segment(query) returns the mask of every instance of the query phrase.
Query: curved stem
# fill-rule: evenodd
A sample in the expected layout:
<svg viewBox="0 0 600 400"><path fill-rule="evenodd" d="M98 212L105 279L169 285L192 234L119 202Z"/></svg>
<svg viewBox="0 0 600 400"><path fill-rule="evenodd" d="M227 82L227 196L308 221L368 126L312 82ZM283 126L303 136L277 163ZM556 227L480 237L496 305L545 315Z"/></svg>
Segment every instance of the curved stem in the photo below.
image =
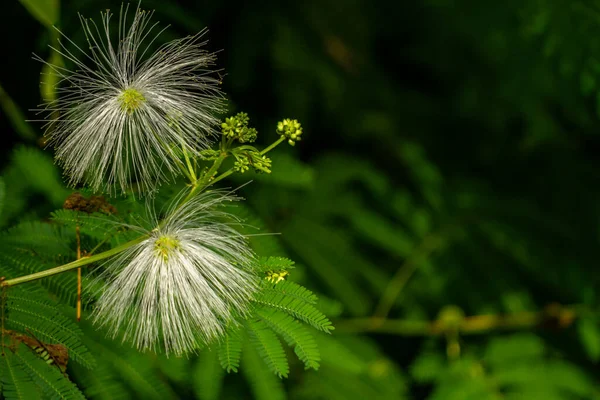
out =
<svg viewBox="0 0 600 400"><path fill-rule="evenodd" d="M12 279L4 280L1 284L2 287L6 287L13 286L51 276L75 269L110 257L120 253L124 251L132 246L141 242L147 238L147 236L143 236L128 242L122 245L98 254L86 257L80 259L57 267Z"/></svg>

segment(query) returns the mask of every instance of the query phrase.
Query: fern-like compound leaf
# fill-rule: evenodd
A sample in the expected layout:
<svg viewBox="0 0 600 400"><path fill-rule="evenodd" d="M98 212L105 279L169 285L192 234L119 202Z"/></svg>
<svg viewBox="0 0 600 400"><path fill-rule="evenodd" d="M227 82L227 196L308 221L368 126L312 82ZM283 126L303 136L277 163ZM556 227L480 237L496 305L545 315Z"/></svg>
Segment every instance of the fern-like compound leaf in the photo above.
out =
<svg viewBox="0 0 600 400"><path fill-rule="evenodd" d="M240 358L242 350L242 343L238 330L230 330L226 336L222 340L219 344L217 351L220 364L228 373L233 372L237 372L240 364Z"/></svg>
<svg viewBox="0 0 600 400"><path fill-rule="evenodd" d="M270 371L281 377L287 377L289 373L289 366L285 352L281 343L275 334L265 322L261 320L251 320L246 321L249 328L249 337L251 342L265 362Z"/></svg>
<svg viewBox="0 0 600 400"><path fill-rule="evenodd" d="M1 234L3 246L9 247L15 249L28 250L44 256L44 257L53 256L61 254L65 255L72 251L68 244L70 239L75 239L74 233L70 236L68 230L62 227L52 224L35 221L26 221L8 229Z"/></svg>
<svg viewBox="0 0 600 400"><path fill-rule="evenodd" d="M204 350L200 353L193 373L194 391L198 399L203 400L219 400L220 398L224 375L224 371L219 364L219 354L215 351Z"/></svg>
<svg viewBox="0 0 600 400"><path fill-rule="evenodd" d="M66 347L70 358L88 368L94 368L95 360L81 340L82 333L79 327L70 319L65 316L44 294L41 290L31 287L26 290L17 287L9 289L6 304L7 309L5 323L7 328L26 334L30 333L43 342L51 344L61 344Z"/></svg>
<svg viewBox="0 0 600 400"><path fill-rule="evenodd" d="M311 333L306 327L289 315L278 310L264 307L256 310L257 315L261 317L267 324L270 328L283 337L288 345L293 346L295 353L304 364L307 369L311 368L317 370L321 359L319 349L315 340Z"/></svg>
<svg viewBox="0 0 600 400"><path fill-rule="evenodd" d="M3 355L0 355L0 365L2 388L2 395L5 400L32 400L41 398L40 394L37 391L30 377L19 364L19 360L15 359L15 355L10 350L5 350Z"/></svg>
<svg viewBox="0 0 600 400"><path fill-rule="evenodd" d="M85 400L85 398L79 389L68 379L61 373L59 369L46 363L44 360L23 345L19 345L14 354L15 358L18 359L22 367L35 383L47 397L55 399L80 399Z"/></svg>
<svg viewBox="0 0 600 400"><path fill-rule="evenodd" d="M3 264L3 271L6 271L5 277L9 278L32 273L51 268L56 266L41 259L34 254L12 251L4 251L0 252L0 260ZM59 274L40 280L40 284L49 291L57 296L66 303L73 304L76 297L76 282L72 277L67 274Z"/></svg>
<svg viewBox="0 0 600 400"><path fill-rule="evenodd" d="M260 272L279 271L283 271L295 268L295 262L287 258L283 257L261 257L256 264L256 269Z"/></svg>
<svg viewBox="0 0 600 400"><path fill-rule="evenodd" d="M98 212L90 214L74 210L60 209L53 212L51 215L52 220L56 223L69 228L74 232L76 227L79 227L81 233L95 238L101 240L113 234L116 230L120 228L119 221L111 215Z"/></svg>
<svg viewBox="0 0 600 400"><path fill-rule="evenodd" d="M326 316L313 305L317 299L315 295L307 289L297 284L287 281L283 281L276 284L265 287L257 294L255 301L260 304L272 307L285 312L309 324L320 331L328 332L333 329L331 322Z"/></svg>
<svg viewBox="0 0 600 400"><path fill-rule="evenodd" d="M247 340L244 343L244 356L242 359L242 371L251 388L254 398L258 400L284 400L287 398L282 381L269 371L268 369L264 368L264 364L260 356L254 346Z"/></svg>

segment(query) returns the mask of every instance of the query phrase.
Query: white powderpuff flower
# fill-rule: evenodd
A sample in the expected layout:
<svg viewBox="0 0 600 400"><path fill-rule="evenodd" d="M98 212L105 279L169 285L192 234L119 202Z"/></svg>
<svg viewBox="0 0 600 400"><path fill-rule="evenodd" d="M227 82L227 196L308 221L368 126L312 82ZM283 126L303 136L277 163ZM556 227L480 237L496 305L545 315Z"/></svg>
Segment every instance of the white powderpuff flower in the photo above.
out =
<svg viewBox="0 0 600 400"><path fill-rule="evenodd" d="M75 66L71 69L43 61L60 80L57 86L58 99L44 105L40 112L47 112L45 128L49 144L55 147L57 160L63 167L71 185L83 183L96 190L125 192L132 182L136 182L142 194L152 192L159 183L176 174L182 165L181 156L182 150L193 156L208 147L218 121L214 114L223 110L223 97L218 88L219 81L208 68L214 64L215 56L204 49L201 39L206 29L196 35L169 42L147 57L150 47L164 30L157 31L157 23L149 24L153 13L136 8L131 24L127 29L128 6L119 13L117 44L111 38L111 12L102 13L102 22L99 27L94 21L80 17L89 48L88 53L59 31L70 47L61 42L59 48L50 47Z"/></svg>
<svg viewBox="0 0 600 400"><path fill-rule="evenodd" d="M141 350L156 350L163 347L166 353L184 354L223 336L227 323L235 323L235 315L244 315L257 288L257 280L251 269L253 254L249 248L245 237L236 231L232 225L239 223L230 215L218 208L224 202L234 200L232 196L218 192L200 194L182 206L171 210L157 228L147 233L149 237L129 249L107 264L103 276L108 277L106 285L97 302L92 316L94 323L107 328L113 338L122 335L124 341L130 341Z"/></svg>

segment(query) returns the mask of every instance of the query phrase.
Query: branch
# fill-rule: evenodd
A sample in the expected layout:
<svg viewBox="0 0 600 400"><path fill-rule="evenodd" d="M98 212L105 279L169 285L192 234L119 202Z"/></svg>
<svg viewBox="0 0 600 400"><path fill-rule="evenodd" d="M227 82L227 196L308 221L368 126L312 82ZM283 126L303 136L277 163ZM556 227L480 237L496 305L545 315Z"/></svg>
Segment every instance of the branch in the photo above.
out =
<svg viewBox="0 0 600 400"><path fill-rule="evenodd" d="M389 319L374 317L339 320L334 323L337 332L351 333L362 332L369 332L407 336L437 336L456 331L462 335L480 334L495 330L527 329L542 326L554 326L560 328L564 328L572 324L575 318L585 312L581 306L564 306L556 304L551 304L540 311L534 312L522 312L504 315L493 314L479 315L464 318L456 324L441 320L431 321L425 321Z"/></svg>
<svg viewBox="0 0 600 400"><path fill-rule="evenodd" d="M28 275L2 281L0 286L5 287L13 286L51 276L72 270L91 263L105 259L120 253L126 250L132 246L141 242L147 238L147 236L143 236L128 242L122 245L95 255L84 257L78 260L53 268Z"/></svg>

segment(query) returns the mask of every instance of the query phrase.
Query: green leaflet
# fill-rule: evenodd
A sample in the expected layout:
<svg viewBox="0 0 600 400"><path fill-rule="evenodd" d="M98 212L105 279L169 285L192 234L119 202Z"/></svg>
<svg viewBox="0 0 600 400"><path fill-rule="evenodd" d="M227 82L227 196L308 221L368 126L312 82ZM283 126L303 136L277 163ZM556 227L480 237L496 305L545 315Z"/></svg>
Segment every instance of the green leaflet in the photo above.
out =
<svg viewBox="0 0 600 400"><path fill-rule="evenodd" d="M287 298L305 302L312 305L316 304L318 299L315 294L306 288L294 282L288 280L284 280L274 284L270 283L267 281L263 281L263 288L260 293L272 294L277 293Z"/></svg>
<svg viewBox="0 0 600 400"><path fill-rule="evenodd" d="M9 289L6 304L7 309L5 322L7 329L11 329L27 335L31 332L40 341L50 344L62 344L67 347L71 359L88 368L93 368L96 361L82 341L81 337L83 333L72 318L67 318L56 305L46 298L43 290L38 289L33 285L26 289L15 287Z"/></svg>
<svg viewBox="0 0 600 400"><path fill-rule="evenodd" d="M6 186L5 188L4 178L3 180L0 176L0 217L2 216L2 212L4 207L5 196L5 192Z"/></svg>
<svg viewBox="0 0 600 400"><path fill-rule="evenodd" d="M68 243L75 238L75 234L62 227L52 224L35 221L25 221L6 230L1 235L2 241L2 245L16 249L27 251L33 251L46 257L61 255L69 255L72 251Z"/></svg>
<svg viewBox="0 0 600 400"><path fill-rule="evenodd" d="M5 277L15 277L36 272L53 267L60 263L51 263L39 258L35 254L10 251L2 251L0 254L0 260ZM76 281L68 274L59 274L46 279L41 280L40 284L50 292L54 294L64 301L73 305L76 297Z"/></svg>
<svg viewBox="0 0 600 400"><path fill-rule="evenodd" d="M289 346L293 346L295 354L307 369L319 369L320 353L317 344L308 327L301 322L304 322L325 332L329 332L333 327L328 319L312 305L317 302L317 297L309 290L295 283L284 280L276 284L270 283L264 280L260 291L255 298L256 304L251 315L244 325L248 333L249 342L263 359L269 371L280 377L286 377L289 372L288 360L283 347L277 336L281 336ZM242 352L242 331L235 329L229 331L225 338L218 344L217 353L222 368L229 372L237 372Z"/></svg>
<svg viewBox="0 0 600 400"><path fill-rule="evenodd" d="M124 229L120 226L117 218L106 214L97 212L90 214L73 210L60 209L53 212L51 215L52 220L57 223L70 228L73 233L78 226L81 233L92 237L98 240L102 240L116 233L120 229Z"/></svg>
<svg viewBox="0 0 600 400"><path fill-rule="evenodd" d="M264 364L257 350L246 340L244 343L244 356L242 359L242 371L250 386L255 399L258 400L283 400L287 397L284 390L282 381L278 378L266 368L264 368Z"/></svg>
<svg viewBox="0 0 600 400"><path fill-rule="evenodd" d="M82 327L85 333L84 342L94 354L102 354L98 361L102 364L102 368L110 372L106 377L108 382L125 383L130 392L129 397L159 400L175 399L176 395L171 387L157 369L157 358L155 354L149 353L141 353L131 347L121 346L118 342L105 338L104 333L97 330L88 323L82 321ZM96 387L96 390L103 390L103 387Z"/></svg>
<svg viewBox="0 0 600 400"><path fill-rule="evenodd" d="M600 359L600 329L597 319L583 317L579 322L577 326L580 340L590 359L596 363Z"/></svg>
<svg viewBox="0 0 600 400"><path fill-rule="evenodd" d="M281 282L264 288L257 294L255 301L260 304L279 309L309 324L315 328L323 331L328 332L334 328L328 318L311 304L316 301L316 297L309 291L301 286L285 281Z"/></svg>
<svg viewBox="0 0 600 400"><path fill-rule="evenodd" d="M269 326L273 330L284 338L288 345L294 346L294 350L299 359L304 363L307 369L311 368L316 370L319 368L320 356L319 349L315 340L310 331L298 321L289 315L274 309L262 308L258 308L256 314L262 318Z"/></svg>
<svg viewBox="0 0 600 400"><path fill-rule="evenodd" d="M119 373L102 357L98 357L96 366L91 370L82 367L78 365L71 366L70 370L72 378L79 384L86 398L102 400L126 400L131 398L131 394L128 390L126 383L122 381Z"/></svg>
<svg viewBox="0 0 600 400"><path fill-rule="evenodd" d="M287 377L289 373L289 365L283 347L281 343L275 334L266 323L260 320L249 319L246 323L249 328L249 334L250 342L258 352L266 364L270 371L280 377Z"/></svg>
<svg viewBox="0 0 600 400"><path fill-rule="evenodd" d="M11 351L5 351L3 355L0 355L0 367L2 387L2 394L5 399L10 400L31 400L41 398L31 378L21 366L19 361Z"/></svg>
<svg viewBox="0 0 600 400"><path fill-rule="evenodd" d="M224 369L220 367L219 355L217 351L204 350L199 355L194 368L192 381L194 386L194 391L198 399L203 400L219 400L223 383L224 375Z"/></svg>
<svg viewBox="0 0 600 400"><path fill-rule="evenodd" d="M56 367L49 365L42 359L23 345L21 344L14 353L14 358L19 361L20 365L42 391L50 398L69 399L86 399L76 386L61 373Z"/></svg>
<svg viewBox="0 0 600 400"><path fill-rule="evenodd" d="M12 157L12 163L11 167L15 168L21 179L25 179L28 185L28 189L38 193L46 195L51 202L56 207L60 207L70 192L65 186L62 181L59 173L55 167L51 155L38 148L20 146L14 151ZM11 185L8 185L8 189L12 191ZM11 179L10 183L14 183Z"/></svg>
<svg viewBox="0 0 600 400"><path fill-rule="evenodd" d="M45 26L48 28L50 28L58 22L59 16L60 4L59 0L20 0L21 3L26 7L33 17L34 17Z"/></svg>
<svg viewBox="0 0 600 400"><path fill-rule="evenodd" d="M269 257L262 257L256 262L255 267L258 272L262 272L277 271L293 269L296 262L284 257L275 257L271 256Z"/></svg>
<svg viewBox="0 0 600 400"><path fill-rule="evenodd" d="M227 331L227 334L218 345L218 355L219 361L223 369L224 369L228 372L238 372L238 371L242 349L242 343L239 332L236 329Z"/></svg>

